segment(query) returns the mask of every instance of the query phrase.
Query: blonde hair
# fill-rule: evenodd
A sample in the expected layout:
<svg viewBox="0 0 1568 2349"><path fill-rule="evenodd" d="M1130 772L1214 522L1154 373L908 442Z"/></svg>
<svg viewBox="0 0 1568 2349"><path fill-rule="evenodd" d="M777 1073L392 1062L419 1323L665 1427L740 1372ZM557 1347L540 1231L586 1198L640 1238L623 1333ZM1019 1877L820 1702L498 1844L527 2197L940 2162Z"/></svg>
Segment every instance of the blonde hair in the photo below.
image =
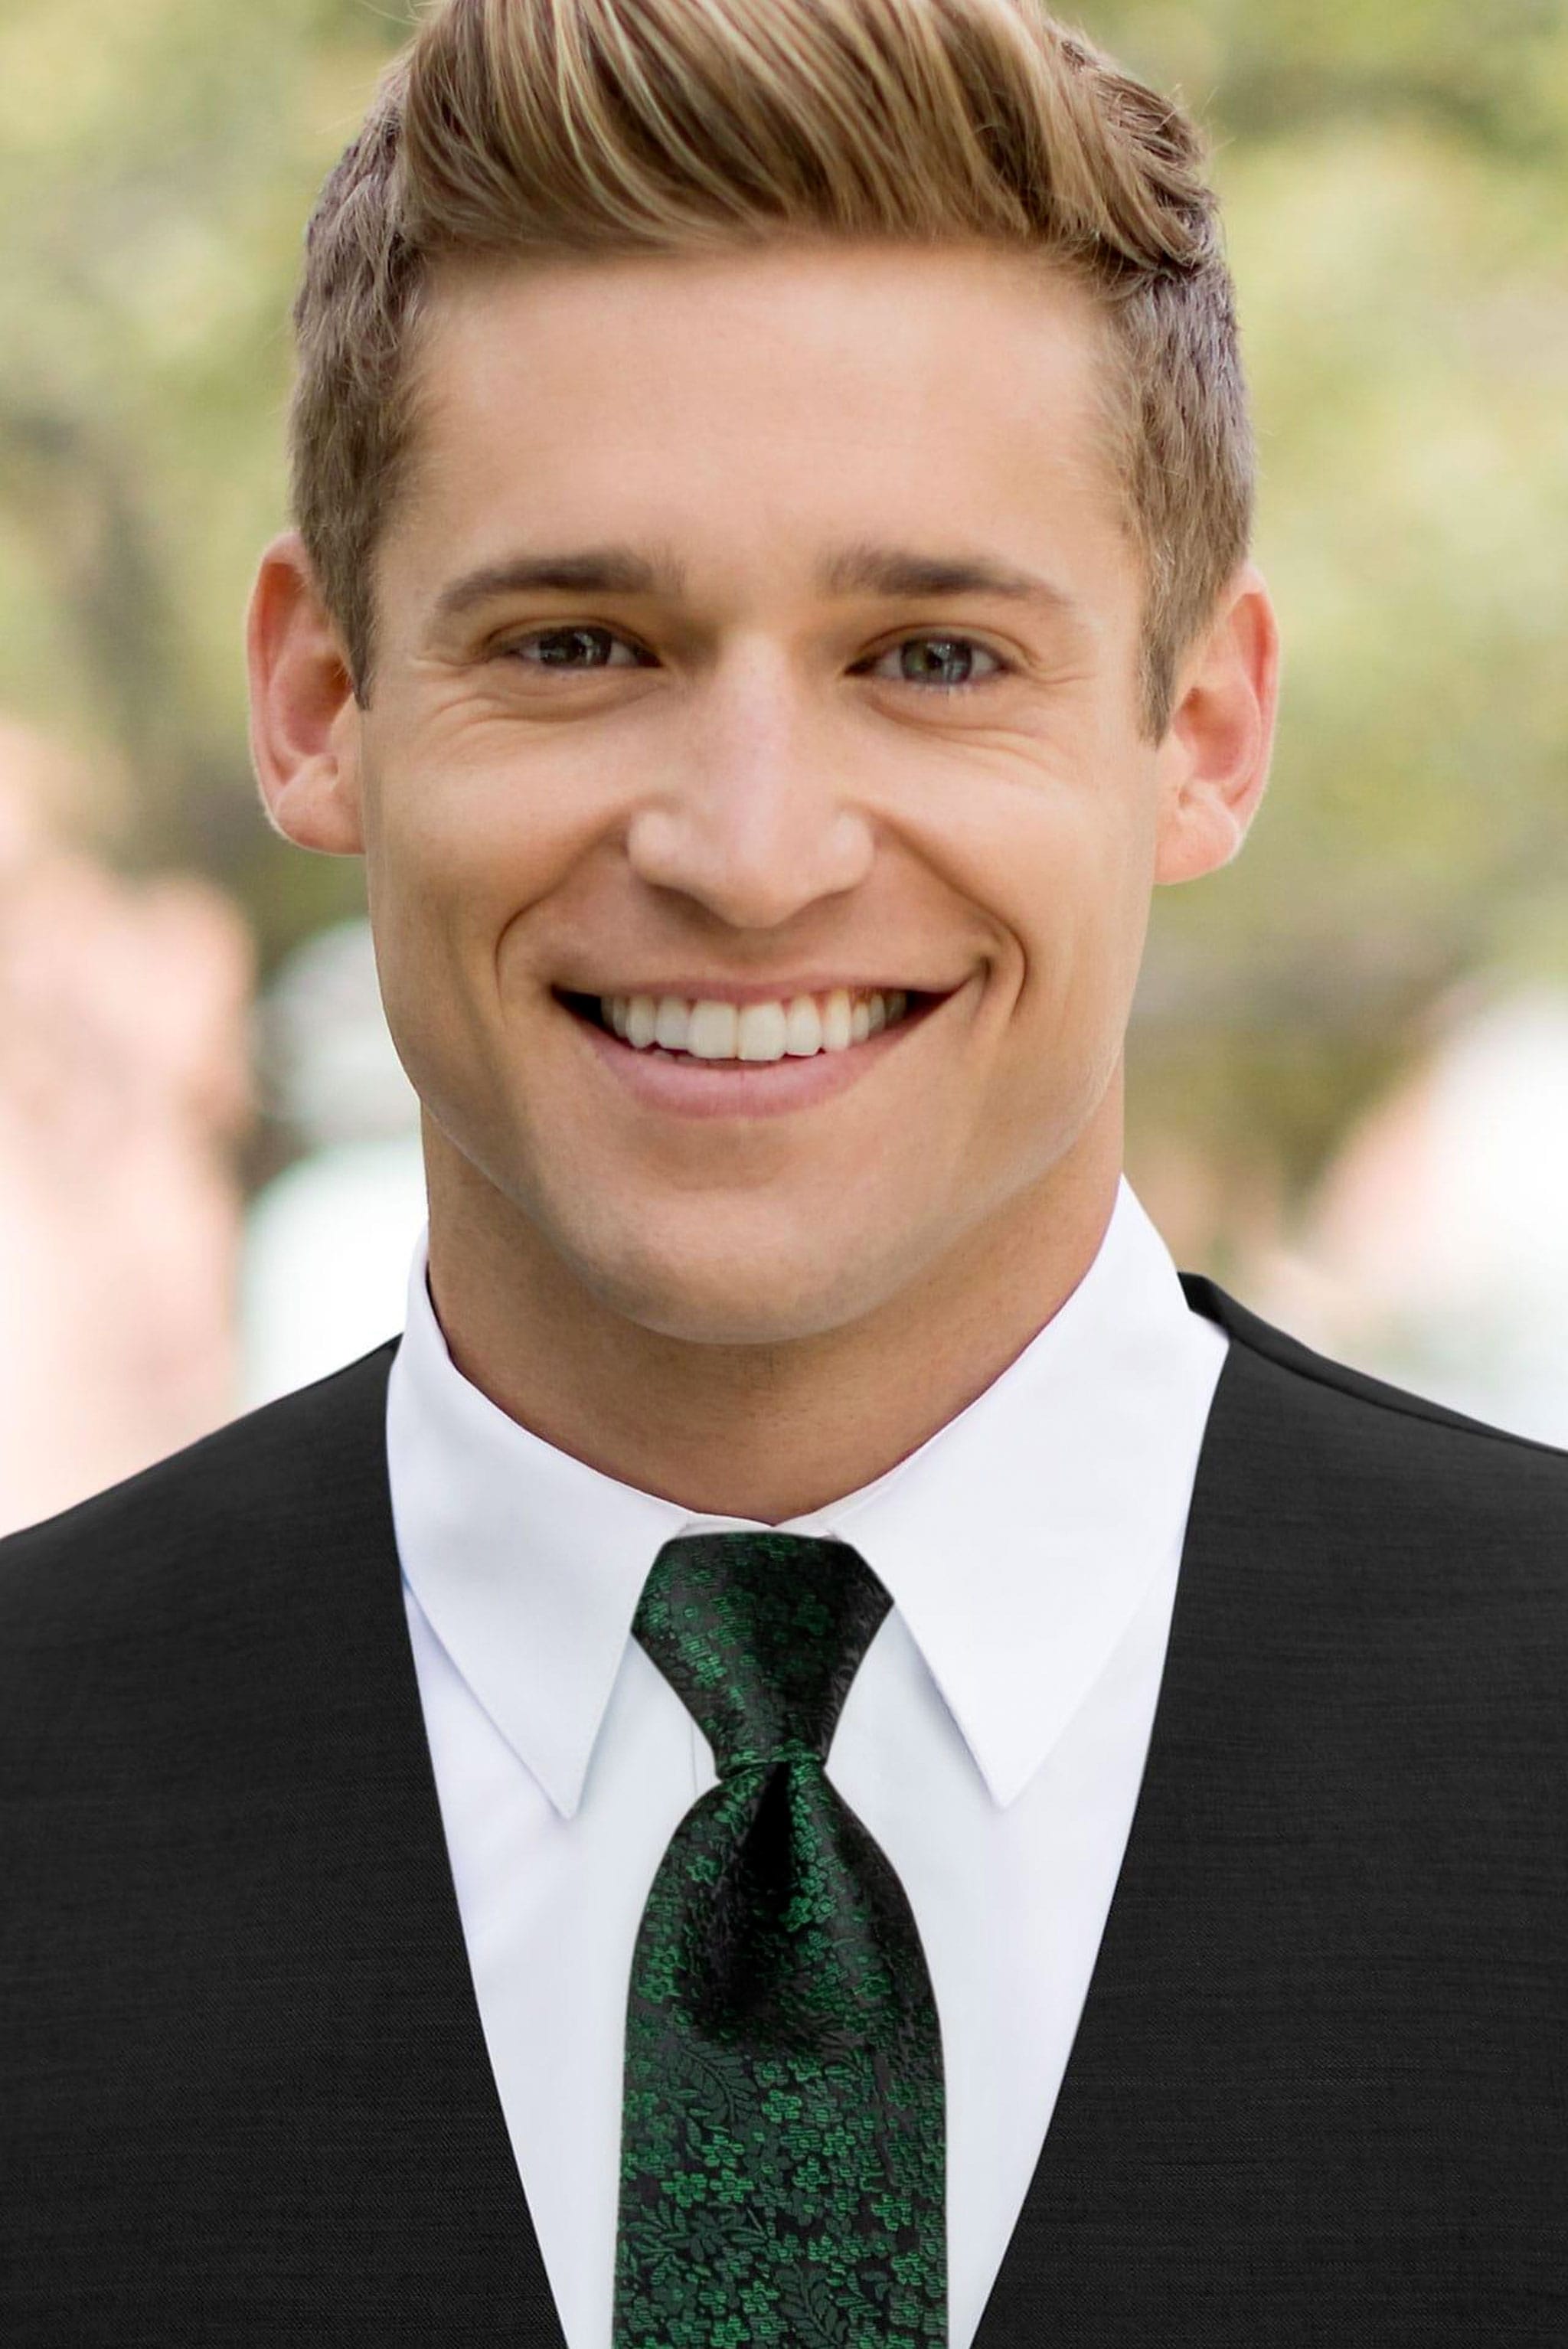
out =
<svg viewBox="0 0 1568 2349"><path fill-rule="evenodd" d="M417 345L433 265L450 256L627 255L733 248L792 233L916 242L979 239L1052 258L1098 295L1109 332L1108 409L1124 522L1145 565L1140 717L1154 740L1166 730L1180 657L1201 631L1249 543L1254 465L1231 285L1199 133L1179 107L1128 76L1033 0L441 0L385 70L360 131L327 178L311 218L294 318L300 360L289 419L292 511L346 653L356 699L368 704L377 660L374 557L418 446Z"/></svg>

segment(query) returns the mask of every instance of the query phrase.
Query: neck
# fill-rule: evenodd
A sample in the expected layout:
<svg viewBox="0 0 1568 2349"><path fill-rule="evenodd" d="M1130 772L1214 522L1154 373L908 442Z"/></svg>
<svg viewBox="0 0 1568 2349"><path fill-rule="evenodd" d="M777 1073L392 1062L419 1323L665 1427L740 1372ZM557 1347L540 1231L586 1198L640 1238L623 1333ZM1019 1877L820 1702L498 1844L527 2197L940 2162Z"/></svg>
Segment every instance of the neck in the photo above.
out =
<svg viewBox="0 0 1568 2349"><path fill-rule="evenodd" d="M1114 1206L1122 1148L1120 1069L1092 1122L1046 1179L965 1237L915 1285L846 1327L776 1345L703 1345L645 1329L595 1299L512 1208L491 1208L497 1195L426 1123L431 1296L454 1365L501 1411L544 1440L619 1481L692 1511L775 1525L820 1507L875 1479L934 1434L987 1388L1067 1301L1095 1259Z"/></svg>

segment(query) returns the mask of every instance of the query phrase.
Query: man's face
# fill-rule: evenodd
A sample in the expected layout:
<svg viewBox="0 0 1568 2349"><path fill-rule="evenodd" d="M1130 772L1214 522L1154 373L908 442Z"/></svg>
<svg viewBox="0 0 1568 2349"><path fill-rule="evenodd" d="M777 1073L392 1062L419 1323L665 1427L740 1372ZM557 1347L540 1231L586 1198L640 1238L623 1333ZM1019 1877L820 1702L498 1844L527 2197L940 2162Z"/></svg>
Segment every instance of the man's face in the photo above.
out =
<svg viewBox="0 0 1568 2349"><path fill-rule="evenodd" d="M1104 356L1083 294L997 252L826 245L725 256L468 269L438 287L416 479L377 561L382 655L356 753L371 911L389 1026L433 1124L432 1199L446 1167L614 1309L648 1329L704 1342L775 1342L837 1330L937 1275L944 1258L1027 1212L1109 1109L1156 873L1159 756L1137 725L1141 569L1122 528L1096 404Z"/></svg>

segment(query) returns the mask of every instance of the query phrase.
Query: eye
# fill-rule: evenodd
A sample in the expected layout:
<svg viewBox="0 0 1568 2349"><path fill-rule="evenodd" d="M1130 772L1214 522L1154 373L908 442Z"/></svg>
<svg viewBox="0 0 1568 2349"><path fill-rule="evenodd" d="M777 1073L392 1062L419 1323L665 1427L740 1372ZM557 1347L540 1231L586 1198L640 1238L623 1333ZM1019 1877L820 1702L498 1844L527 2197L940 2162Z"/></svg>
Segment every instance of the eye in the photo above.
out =
<svg viewBox="0 0 1568 2349"><path fill-rule="evenodd" d="M908 637L862 666L866 673L891 676L893 680L947 690L961 689L985 682L1006 672L1006 665L995 655L974 640L960 636L935 634ZM896 665L891 672L885 665L891 662Z"/></svg>
<svg viewBox="0 0 1568 2349"><path fill-rule="evenodd" d="M646 665L647 657L627 639L603 626L574 625L538 630L505 641L495 647L497 657L517 660L521 665L579 672L607 667Z"/></svg>

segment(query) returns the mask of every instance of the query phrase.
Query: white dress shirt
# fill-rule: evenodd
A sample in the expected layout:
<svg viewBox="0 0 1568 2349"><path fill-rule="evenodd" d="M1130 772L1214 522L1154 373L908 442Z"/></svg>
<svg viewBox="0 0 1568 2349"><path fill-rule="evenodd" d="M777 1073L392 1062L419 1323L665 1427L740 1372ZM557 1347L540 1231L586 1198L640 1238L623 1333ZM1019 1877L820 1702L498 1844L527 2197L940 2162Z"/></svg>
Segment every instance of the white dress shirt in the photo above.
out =
<svg viewBox="0 0 1568 2349"><path fill-rule="evenodd" d="M899 1873L922 1937L944 2044L951 2349L969 2349L1038 2157L1079 2018L1125 1847L1152 1723L1199 1449L1228 1340L1187 1305L1165 1245L1124 1178L1099 1252L1078 1288L1016 1361L965 1410L872 1485L782 1529L851 1542L894 1601L851 1686L827 1773ZM387 1415L391 1496L418 1685L477 2001L505 2120L569 2349L610 2349L624 2014L633 1944L652 1879L676 1823L715 1780L707 1741L628 1630L650 1564L671 1536L749 1522L695 1516L597 1472L508 1418L453 1367L428 1294L426 1227L411 1265L407 1330L392 1367Z"/></svg>

